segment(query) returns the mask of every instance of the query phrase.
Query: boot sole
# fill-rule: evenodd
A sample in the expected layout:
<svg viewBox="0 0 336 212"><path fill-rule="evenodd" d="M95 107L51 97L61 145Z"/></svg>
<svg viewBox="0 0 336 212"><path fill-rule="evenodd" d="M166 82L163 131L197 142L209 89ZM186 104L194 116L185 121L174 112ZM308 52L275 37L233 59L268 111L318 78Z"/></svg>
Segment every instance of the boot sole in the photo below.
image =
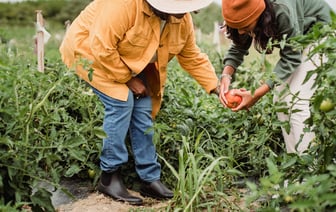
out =
<svg viewBox="0 0 336 212"><path fill-rule="evenodd" d="M105 192L98 189L96 190L101 193L106 197L113 199L115 201L121 202L123 203L127 203L131 205L143 205L143 202L131 202L124 199L116 198L112 196Z"/></svg>

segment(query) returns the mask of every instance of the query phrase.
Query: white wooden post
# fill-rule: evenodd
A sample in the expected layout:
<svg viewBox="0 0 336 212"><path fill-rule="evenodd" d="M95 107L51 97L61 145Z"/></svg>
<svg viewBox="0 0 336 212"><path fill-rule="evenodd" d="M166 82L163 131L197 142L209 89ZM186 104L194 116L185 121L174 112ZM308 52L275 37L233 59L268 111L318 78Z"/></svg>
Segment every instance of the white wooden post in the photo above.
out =
<svg viewBox="0 0 336 212"><path fill-rule="evenodd" d="M37 53L38 67L38 71L43 72L44 72L44 34L43 30L44 24L42 13L42 11L40 10L36 10L37 20L37 30L36 41Z"/></svg>
<svg viewBox="0 0 336 212"><path fill-rule="evenodd" d="M72 21L69 20L65 21L65 29L67 32L71 24L71 22Z"/></svg>
<svg viewBox="0 0 336 212"><path fill-rule="evenodd" d="M219 33L220 35L219 26L218 22L214 22L214 26L213 37L213 43L216 47L217 52L220 52L220 40Z"/></svg>

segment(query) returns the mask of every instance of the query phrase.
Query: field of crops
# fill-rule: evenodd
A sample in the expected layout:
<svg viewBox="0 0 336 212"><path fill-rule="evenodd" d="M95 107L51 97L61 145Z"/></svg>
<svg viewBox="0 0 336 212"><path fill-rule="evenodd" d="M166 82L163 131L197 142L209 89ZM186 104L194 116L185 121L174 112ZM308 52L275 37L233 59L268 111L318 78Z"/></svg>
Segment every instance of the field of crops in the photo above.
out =
<svg viewBox="0 0 336 212"><path fill-rule="evenodd" d="M333 105L336 101L336 36L334 24L317 29L308 35L297 39L295 44L300 48L315 40L317 44L310 54L323 54L329 59L314 71L319 73L317 80L319 86L311 102L312 117L305 122L314 129L316 137L309 150L305 155L286 154L280 127L286 125L277 119L276 112L282 110L282 106L272 102L273 96L271 92L261 100L248 112L243 111L235 113L223 107L216 96L206 94L197 83L184 72L175 60L170 63L168 70L168 79L162 108L155 122L155 142L163 170L163 181L174 188L175 196L165 210L170 211L258 211L336 211L336 109L326 110L321 107L322 101L327 100ZM42 182L47 182L59 189L61 178L90 179L94 187L99 177L99 155L104 134L102 127L103 107L98 99L86 85L61 62L58 50L64 31L63 25L46 25L52 37L45 46L44 73L37 71L37 57L34 51L35 26L1 25L0 32L0 205L0 211L19 211L27 207L34 211L56 211L50 200L51 192L37 185ZM274 62L272 57L253 54L239 70L232 85L254 90L260 81L269 76ZM223 50L219 53L210 42L199 42L200 47L208 54L219 75L222 67L221 61L227 46L222 46ZM138 179L130 162L124 171L133 174L123 177L133 190L138 190Z"/></svg>

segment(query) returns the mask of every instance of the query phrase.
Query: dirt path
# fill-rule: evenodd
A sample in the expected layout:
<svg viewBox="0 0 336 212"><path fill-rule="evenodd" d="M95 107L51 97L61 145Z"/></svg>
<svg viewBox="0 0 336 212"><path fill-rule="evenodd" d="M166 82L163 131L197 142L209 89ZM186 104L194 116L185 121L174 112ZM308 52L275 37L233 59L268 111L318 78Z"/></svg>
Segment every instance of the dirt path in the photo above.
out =
<svg viewBox="0 0 336 212"><path fill-rule="evenodd" d="M144 198L144 206L133 206L129 204L116 201L102 194L97 192L93 192L86 197L67 204L61 205L57 207L57 212L102 212L106 211L121 212L126 212L134 210L135 211L139 210L141 211L145 211L145 209L148 209L156 211L164 211L168 204L168 201L159 201L149 198ZM129 191L134 195L140 196L138 193Z"/></svg>
<svg viewBox="0 0 336 212"><path fill-rule="evenodd" d="M65 188L75 197L72 200L68 195L63 192L59 190L53 191L52 202L54 206L58 212L102 212L106 211L115 212L143 211L150 211L161 212L165 211L169 205L169 200L160 201L150 198L143 198L137 191L129 190L130 193L135 196L142 197L145 203L141 206L134 206L127 203L116 201L109 197L95 190L92 185L92 182L86 181L79 179L72 179L68 180L63 180L61 184L63 188ZM244 199L243 196L239 197L235 196L228 196L224 201L228 201L237 207L242 209L242 211L245 211ZM238 189L237 191L242 195L246 194L247 190L245 189ZM229 212L230 210L222 208L224 212Z"/></svg>
<svg viewBox="0 0 336 212"><path fill-rule="evenodd" d="M63 179L60 185L73 195L73 198L60 189L55 191L48 185L43 186L51 191L52 191L52 202L54 206L58 212L99 212L103 211L124 212L132 211L132 209L135 211L149 211L145 209L157 211L162 211L166 208L170 200L160 201L150 198L143 198L144 202L143 206L133 206L127 203L116 201L109 197L103 194L96 191L93 187L92 182L88 181L84 181L81 179ZM140 193L130 190L128 191L135 196L141 197Z"/></svg>

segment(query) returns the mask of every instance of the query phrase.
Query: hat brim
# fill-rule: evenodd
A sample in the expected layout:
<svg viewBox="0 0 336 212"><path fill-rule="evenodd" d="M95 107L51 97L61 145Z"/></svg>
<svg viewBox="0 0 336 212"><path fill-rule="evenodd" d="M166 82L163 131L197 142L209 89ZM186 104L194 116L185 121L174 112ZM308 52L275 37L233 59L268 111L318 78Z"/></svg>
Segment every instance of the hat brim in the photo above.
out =
<svg viewBox="0 0 336 212"><path fill-rule="evenodd" d="M146 0L151 6L160 11L163 12L170 14L181 14L198 10L208 6L209 4L213 2L213 0Z"/></svg>

